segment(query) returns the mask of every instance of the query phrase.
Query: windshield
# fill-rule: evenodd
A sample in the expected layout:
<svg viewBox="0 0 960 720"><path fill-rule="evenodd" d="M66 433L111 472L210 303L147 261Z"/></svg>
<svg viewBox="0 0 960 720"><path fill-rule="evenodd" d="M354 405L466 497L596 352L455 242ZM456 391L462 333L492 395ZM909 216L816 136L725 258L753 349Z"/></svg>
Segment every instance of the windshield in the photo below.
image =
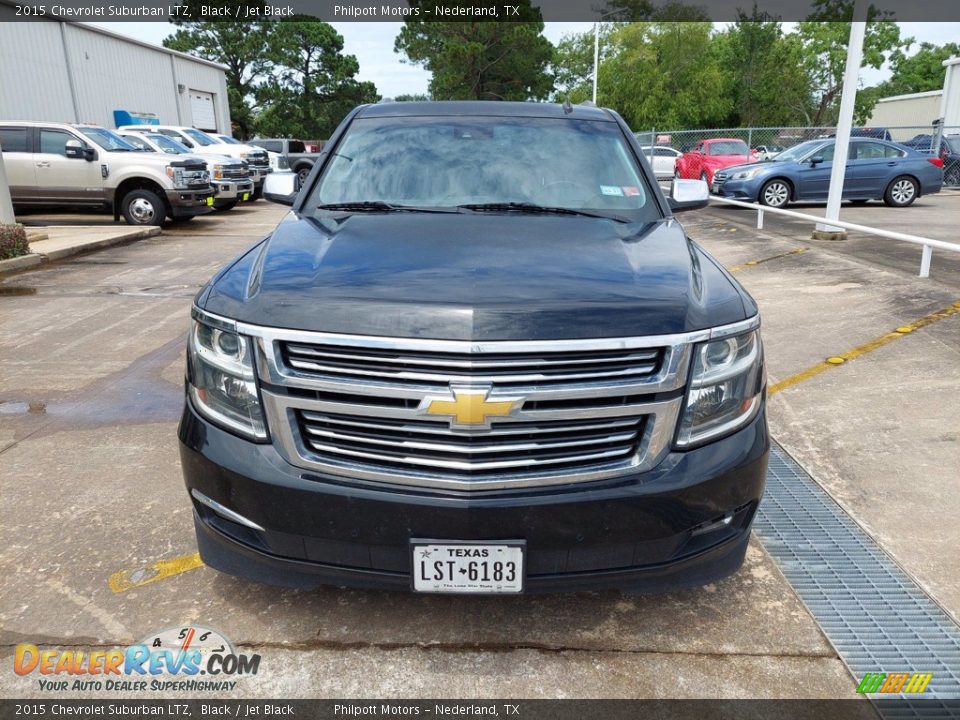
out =
<svg viewBox="0 0 960 720"><path fill-rule="evenodd" d="M219 135L215 137L217 137L225 144L229 144L236 145L243 144L231 136Z"/></svg>
<svg viewBox="0 0 960 720"><path fill-rule="evenodd" d="M713 142L709 144L708 154L712 156L735 155L749 155L749 150L747 146L743 141L732 140L726 141Z"/></svg>
<svg viewBox="0 0 960 720"><path fill-rule="evenodd" d="M176 140L167 136L160 134L151 134L147 136L163 153L178 155L181 154L187 154L190 152L188 148Z"/></svg>
<svg viewBox="0 0 960 720"><path fill-rule="evenodd" d="M804 142L794 146L776 155L772 160L775 162L794 162L799 160L813 150L824 145L823 140L813 140Z"/></svg>
<svg viewBox="0 0 960 720"><path fill-rule="evenodd" d="M660 217L660 210L644 180L622 132L616 123L565 119L498 117L404 117L359 119L351 123L308 203L313 206L358 203L387 203L391 205L434 208L521 203L597 213L642 222Z"/></svg>
<svg viewBox="0 0 960 720"><path fill-rule="evenodd" d="M217 144L213 139L201 131L191 128L184 128L182 132L193 140L198 144L202 146L207 146Z"/></svg>
<svg viewBox="0 0 960 720"><path fill-rule="evenodd" d="M138 150L116 133L105 128L79 127L78 130L89 139L107 151L128 152Z"/></svg>
<svg viewBox="0 0 960 720"><path fill-rule="evenodd" d="M122 137L138 151L141 152L155 152L157 151L142 138L130 135L123 135Z"/></svg>

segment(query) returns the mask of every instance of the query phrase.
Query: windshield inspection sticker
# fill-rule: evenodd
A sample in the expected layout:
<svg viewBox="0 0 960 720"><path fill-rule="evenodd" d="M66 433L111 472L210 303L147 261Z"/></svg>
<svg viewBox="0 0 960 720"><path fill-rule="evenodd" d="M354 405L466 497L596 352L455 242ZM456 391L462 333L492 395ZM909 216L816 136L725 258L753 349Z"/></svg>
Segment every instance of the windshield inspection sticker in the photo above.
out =
<svg viewBox="0 0 960 720"><path fill-rule="evenodd" d="M601 194L609 196L623 196L624 194L623 190L618 186L614 186L600 185Z"/></svg>
<svg viewBox="0 0 960 720"><path fill-rule="evenodd" d="M634 186L622 186L623 195L628 197L639 196L640 192L638 187Z"/></svg>

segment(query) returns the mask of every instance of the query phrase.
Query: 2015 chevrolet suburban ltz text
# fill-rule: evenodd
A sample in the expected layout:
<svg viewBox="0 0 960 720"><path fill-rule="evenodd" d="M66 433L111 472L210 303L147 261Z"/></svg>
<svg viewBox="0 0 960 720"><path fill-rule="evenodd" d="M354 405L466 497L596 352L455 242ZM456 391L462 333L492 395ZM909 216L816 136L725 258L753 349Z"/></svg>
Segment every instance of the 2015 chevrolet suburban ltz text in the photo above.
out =
<svg viewBox="0 0 960 720"><path fill-rule="evenodd" d="M179 431L182 465L203 561L221 571L269 583L307 587L322 584L460 593L507 593L604 588L659 590L713 581L740 568L765 480L769 445L765 414L765 376L757 307L746 291L684 232L672 213L706 205L707 189L699 180L680 181L667 201L627 124L609 110L528 103L416 102L361 106L343 121L299 193L295 173L273 174L264 196L293 206L273 232L219 272L195 299L188 349L187 397Z"/></svg>
<svg viewBox="0 0 960 720"><path fill-rule="evenodd" d="M0 127L0 142L14 206L92 206L112 209L116 220L122 215L130 225L161 225L168 216L174 219L187 219L211 211L213 192L205 163L192 158L184 159L145 156L111 130L99 126L33 122L1 122Z"/></svg>

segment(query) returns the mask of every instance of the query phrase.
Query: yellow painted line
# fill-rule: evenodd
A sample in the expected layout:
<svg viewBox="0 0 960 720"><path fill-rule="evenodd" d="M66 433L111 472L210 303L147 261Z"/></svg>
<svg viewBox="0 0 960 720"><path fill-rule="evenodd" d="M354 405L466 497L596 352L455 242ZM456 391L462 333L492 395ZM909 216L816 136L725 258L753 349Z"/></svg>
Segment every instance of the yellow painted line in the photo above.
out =
<svg viewBox="0 0 960 720"><path fill-rule="evenodd" d="M898 327L893 331L867 342L843 354L829 357L820 363L785 379L768 387L768 395L773 395L781 391L862 356L877 349L914 331L950 316L960 313L960 302L955 302L953 305L923 317L907 325Z"/></svg>
<svg viewBox="0 0 960 720"><path fill-rule="evenodd" d="M751 260L739 265L728 268L729 272L733 273L741 271L749 267L751 267L774 260L803 253L810 249L807 247L801 247L793 250L757 260Z"/></svg>
<svg viewBox="0 0 960 720"><path fill-rule="evenodd" d="M139 568L118 571L109 577L108 585L113 592L121 593L151 584L155 582L196 569L204 565L198 552L188 555L182 556L166 560L161 560Z"/></svg>

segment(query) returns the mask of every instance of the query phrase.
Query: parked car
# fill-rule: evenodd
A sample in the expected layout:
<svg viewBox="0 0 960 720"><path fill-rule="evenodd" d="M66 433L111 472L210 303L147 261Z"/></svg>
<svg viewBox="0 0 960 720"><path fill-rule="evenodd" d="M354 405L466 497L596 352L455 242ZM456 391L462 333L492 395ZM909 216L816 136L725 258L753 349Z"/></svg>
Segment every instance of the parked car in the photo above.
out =
<svg viewBox="0 0 960 720"><path fill-rule="evenodd" d="M113 131L95 125L36 122L0 121L0 144L13 203L18 206L76 206L103 207L113 212L115 220L122 216L130 225L161 225L167 217L184 220L210 211L214 194L206 164L198 159L152 156L141 153Z"/></svg>
<svg viewBox="0 0 960 720"><path fill-rule="evenodd" d="M289 168L299 176L301 183L305 183L308 176L319 156L319 152L308 152L303 141L292 139L264 138L254 138L249 143L253 145L280 154L286 157Z"/></svg>
<svg viewBox="0 0 960 720"><path fill-rule="evenodd" d="M245 161L227 156L204 156L192 155L189 149L174 139L162 134L119 130L118 134L141 152L162 153L194 158L206 164L215 193L213 206L215 210L225 211L234 208L239 202L249 200L253 193L253 185L248 167Z"/></svg>
<svg viewBox="0 0 960 720"><path fill-rule="evenodd" d="M944 185L953 187L960 186L960 135L943 135L940 139L940 146L936 154L943 162L944 178ZM901 144L924 154L933 154L934 135L928 134L920 134Z"/></svg>
<svg viewBox="0 0 960 720"><path fill-rule="evenodd" d="M250 171L254 189L253 200L259 199L261 194L264 180L271 171L268 156L263 149L244 144L235 145L219 142L204 132L192 127L161 125L125 125L118 129L123 130L153 132L163 134L173 138L198 155L226 155L245 161Z"/></svg>
<svg viewBox="0 0 960 720"><path fill-rule="evenodd" d="M275 172L280 171L289 170L289 164L286 157L279 153L268 150L266 150L271 170ZM215 139L226 144L235 145L242 145L243 143L229 135L211 133L210 136Z"/></svg>
<svg viewBox="0 0 960 720"><path fill-rule="evenodd" d="M731 167L716 173L711 192L723 196L780 208L792 201L827 200L836 141L819 139L796 145L770 161ZM858 202L883 199L888 206L903 207L910 205L921 195L939 192L943 182L942 161L893 143L854 137L850 143L842 199Z"/></svg>
<svg viewBox="0 0 960 720"><path fill-rule="evenodd" d="M724 168L752 161L756 159L744 141L732 138L715 138L701 141L695 144L692 149L677 159L674 175L675 178L700 179L709 184L713 181L714 173Z"/></svg>
<svg viewBox="0 0 960 720"><path fill-rule="evenodd" d="M785 147L780 145L759 145L752 151L757 160L767 160L777 156L777 155L785 150Z"/></svg>
<svg viewBox="0 0 960 720"><path fill-rule="evenodd" d="M264 197L293 207L268 236L224 268L195 298L189 344L185 406L179 431L182 466L203 562L214 569L255 580L308 587L323 584L448 593L511 593L595 588L662 589L712 581L740 567L765 480L769 443L765 414L765 377L757 305L738 282L684 233L673 212L706 206L708 189L699 181L676 181L668 202L625 122L611 110L520 102L414 102L364 105L347 114L306 186L299 190L296 173L276 173L267 179Z"/></svg>
<svg viewBox="0 0 960 720"><path fill-rule="evenodd" d="M674 175L676 160L683 154L669 146L648 146L641 147L644 156L652 166L657 180L670 179Z"/></svg>

